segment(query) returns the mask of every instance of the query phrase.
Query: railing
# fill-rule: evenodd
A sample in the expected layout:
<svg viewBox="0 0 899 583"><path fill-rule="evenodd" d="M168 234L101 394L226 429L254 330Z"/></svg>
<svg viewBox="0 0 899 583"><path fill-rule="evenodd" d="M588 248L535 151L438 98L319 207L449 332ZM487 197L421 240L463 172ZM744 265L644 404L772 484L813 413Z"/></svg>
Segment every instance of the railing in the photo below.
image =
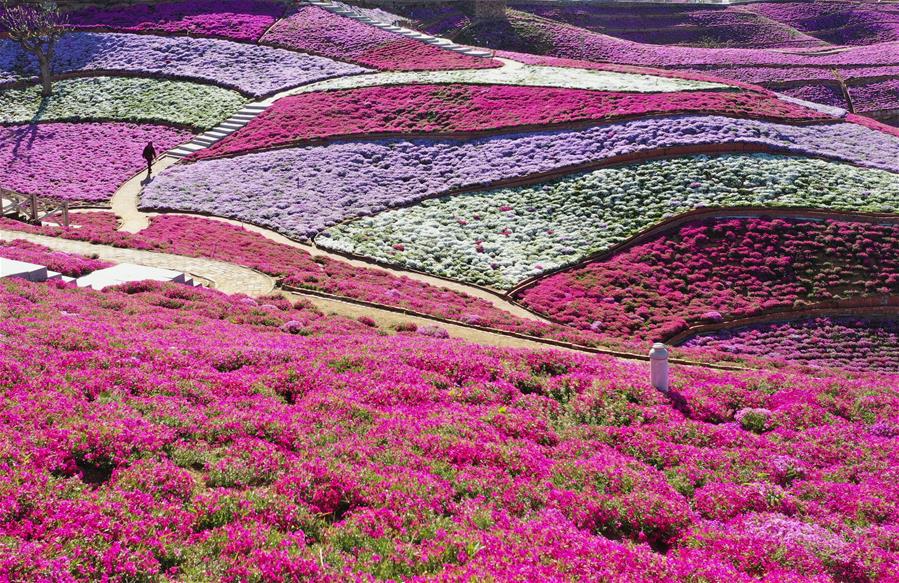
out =
<svg viewBox="0 0 899 583"><path fill-rule="evenodd" d="M23 194L3 189L0 189L0 216L22 219L34 224L40 224L44 222L52 222L65 227L69 227L69 209L68 202L38 196L34 194Z"/></svg>

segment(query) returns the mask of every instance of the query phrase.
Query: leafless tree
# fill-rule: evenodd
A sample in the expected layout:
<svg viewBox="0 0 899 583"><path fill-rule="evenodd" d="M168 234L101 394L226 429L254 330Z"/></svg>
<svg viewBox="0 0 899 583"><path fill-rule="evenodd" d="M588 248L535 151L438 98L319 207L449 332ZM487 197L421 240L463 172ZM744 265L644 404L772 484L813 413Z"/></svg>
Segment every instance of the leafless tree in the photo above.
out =
<svg viewBox="0 0 899 583"><path fill-rule="evenodd" d="M0 14L0 28L5 29L10 39L18 43L27 52L33 55L38 61L42 86L42 97L49 97L52 93L52 62L57 42L67 29L65 17L58 8L55 2L43 1L22 3L13 5L11 0L2 0L3 10Z"/></svg>

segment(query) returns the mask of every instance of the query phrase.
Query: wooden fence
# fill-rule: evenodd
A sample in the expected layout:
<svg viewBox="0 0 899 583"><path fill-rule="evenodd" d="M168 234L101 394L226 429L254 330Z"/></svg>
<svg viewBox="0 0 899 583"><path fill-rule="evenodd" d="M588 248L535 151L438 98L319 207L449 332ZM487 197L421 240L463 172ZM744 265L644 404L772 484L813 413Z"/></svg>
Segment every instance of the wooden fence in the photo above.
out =
<svg viewBox="0 0 899 583"><path fill-rule="evenodd" d="M69 227L69 209L68 202L56 200L32 194L23 194L3 189L0 189L0 216L20 219L35 224L46 222L55 223L65 227Z"/></svg>

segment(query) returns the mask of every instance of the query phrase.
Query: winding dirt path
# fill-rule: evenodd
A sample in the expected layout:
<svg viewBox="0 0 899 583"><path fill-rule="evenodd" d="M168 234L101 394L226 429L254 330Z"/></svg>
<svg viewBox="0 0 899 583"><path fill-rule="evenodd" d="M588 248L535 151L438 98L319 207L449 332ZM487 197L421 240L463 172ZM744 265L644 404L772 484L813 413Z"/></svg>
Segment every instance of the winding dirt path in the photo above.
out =
<svg viewBox="0 0 899 583"><path fill-rule="evenodd" d="M378 266L368 262L350 259L321 249L313 245L300 243L267 229L239 221L217 217L187 213L143 213L138 207L140 194L146 182L146 172L141 172L122 185L112 197L111 206L112 211L120 221L119 232L138 233L149 226L151 217L160 215L191 216L217 221L241 227L258 234L273 242L292 247L314 256L321 256L345 263L355 267L380 271L395 277L405 277L431 285L459 292L490 302L494 307L525 319L547 323L551 322L518 305L486 290L476 287L423 274ZM158 173L179 161L175 157L162 156L155 162L154 171Z"/></svg>

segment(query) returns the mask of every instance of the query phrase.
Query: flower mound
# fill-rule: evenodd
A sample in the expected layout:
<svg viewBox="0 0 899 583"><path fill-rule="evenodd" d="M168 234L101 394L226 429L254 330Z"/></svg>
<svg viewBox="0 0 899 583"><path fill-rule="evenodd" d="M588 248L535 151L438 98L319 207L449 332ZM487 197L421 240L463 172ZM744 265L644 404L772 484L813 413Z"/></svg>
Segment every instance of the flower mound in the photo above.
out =
<svg viewBox="0 0 899 583"><path fill-rule="evenodd" d="M159 123L199 129L211 128L237 111L247 100L238 93L230 90L187 82L150 79L115 77L96 77L56 81L53 96L45 100L40 97L40 87L34 86L23 89L0 90L0 124L15 124L51 121L121 121L141 123Z"/></svg>
<svg viewBox="0 0 899 583"><path fill-rule="evenodd" d="M69 24L76 29L97 29L124 32L154 32L216 37L239 41L255 42L286 11L283 4L267 0L180 0L154 5L143 5L117 6L113 9L93 7L77 11L68 15Z"/></svg>
<svg viewBox="0 0 899 583"><path fill-rule="evenodd" d="M519 299L530 308L558 322L617 335L664 340L692 325L755 316L773 310L788 310L822 302L840 301L870 295L899 295L899 226L843 221L810 221L775 219L724 219L690 223L609 257L546 278L519 294Z"/></svg>
<svg viewBox="0 0 899 583"><path fill-rule="evenodd" d="M292 87L335 77L366 72L364 68L320 57L267 47L214 39L182 37L163 37L135 34L70 33L63 37L57 45L54 67L58 73L75 73L87 71L112 71L204 81L240 91L246 95L259 96L270 94ZM0 40L0 71L6 59L12 62L27 60L16 43L8 40ZM32 76L37 73L33 62L29 70Z"/></svg>
<svg viewBox="0 0 899 583"><path fill-rule="evenodd" d="M53 251L43 246L22 240L13 240L8 242L0 240L0 257L44 266L65 276L74 277L80 277L93 271L111 266L112 264L102 261L68 253Z"/></svg>
<svg viewBox="0 0 899 583"><path fill-rule="evenodd" d="M700 579L737 581L888 577L899 565L890 537L899 522L896 483L896 377L863 375L856 380L754 372L732 374L689 368L675 370L673 400L648 387L644 365L565 354L488 349L416 334L385 338L364 324L324 316L276 297L252 300L178 286L140 283L102 292L5 281L1 284L0 419L4 446L0 460L7 478L0 490L0 572L5 578L169 578L189 580L381 579L676 580ZM771 411L761 433L741 427L736 414L747 408Z"/></svg>
<svg viewBox="0 0 899 583"><path fill-rule="evenodd" d="M591 253L604 251L669 217L704 207L762 206L767 207L813 207L836 210L895 212L899 207L899 181L896 174L810 159L763 155L721 155L666 159L598 170L543 183L433 199L408 208L390 211L333 227L316 240L320 245L468 282L506 289L527 278L575 262Z"/></svg>
<svg viewBox="0 0 899 583"><path fill-rule="evenodd" d="M685 342L683 346L716 350L735 354L752 355L825 367L837 367L850 370L869 370L899 373L899 324L896 320L870 319L855 317L822 318L765 324L729 329L694 337Z"/></svg>
<svg viewBox="0 0 899 583"><path fill-rule="evenodd" d="M270 228L292 237L311 238L326 227L355 216L371 214L447 191L477 188L530 175L572 170L611 157L663 151L676 146L702 148L706 145L733 144L736 151L742 143L773 150L845 159L862 165L899 171L899 138L851 123L799 127L711 116L683 117L640 120L582 130L557 131L465 140L384 140L362 143L345 143L249 154L228 159L200 161L186 166L169 168L146 188L140 203L144 209L173 209L206 213L242 220Z"/></svg>
<svg viewBox="0 0 899 583"><path fill-rule="evenodd" d="M475 57L440 48L340 16L318 7L304 5L286 18L278 21L262 38L260 42L352 62L382 70L409 71L424 70L477 69L500 67L502 62L491 59Z"/></svg>
<svg viewBox="0 0 899 583"><path fill-rule="evenodd" d="M107 201L122 184L147 165L141 154L146 143L152 140L157 151L162 152L191 139L192 134L188 131L160 126L123 123L84 123L78 124L48 123L42 124L0 127L0 164L5 170L0 176L0 188L68 200L101 203Z"/></svg>
<svg viewBox="0 0 899 583"><path fill-rule="evenodd" d="M287 146L304 140L373 134L394 134L475 132L522 126L547 126L577 122L598 122L637 116L698 112L744 118L760 118L791 122L833 120L827 115L763 94L744 92L676 92L645 95L641 94L532 87L481 85L413 85L377 87L302 94L281 99L242 129L207 149L199 151L194 157L201 159Z"/></svg>

